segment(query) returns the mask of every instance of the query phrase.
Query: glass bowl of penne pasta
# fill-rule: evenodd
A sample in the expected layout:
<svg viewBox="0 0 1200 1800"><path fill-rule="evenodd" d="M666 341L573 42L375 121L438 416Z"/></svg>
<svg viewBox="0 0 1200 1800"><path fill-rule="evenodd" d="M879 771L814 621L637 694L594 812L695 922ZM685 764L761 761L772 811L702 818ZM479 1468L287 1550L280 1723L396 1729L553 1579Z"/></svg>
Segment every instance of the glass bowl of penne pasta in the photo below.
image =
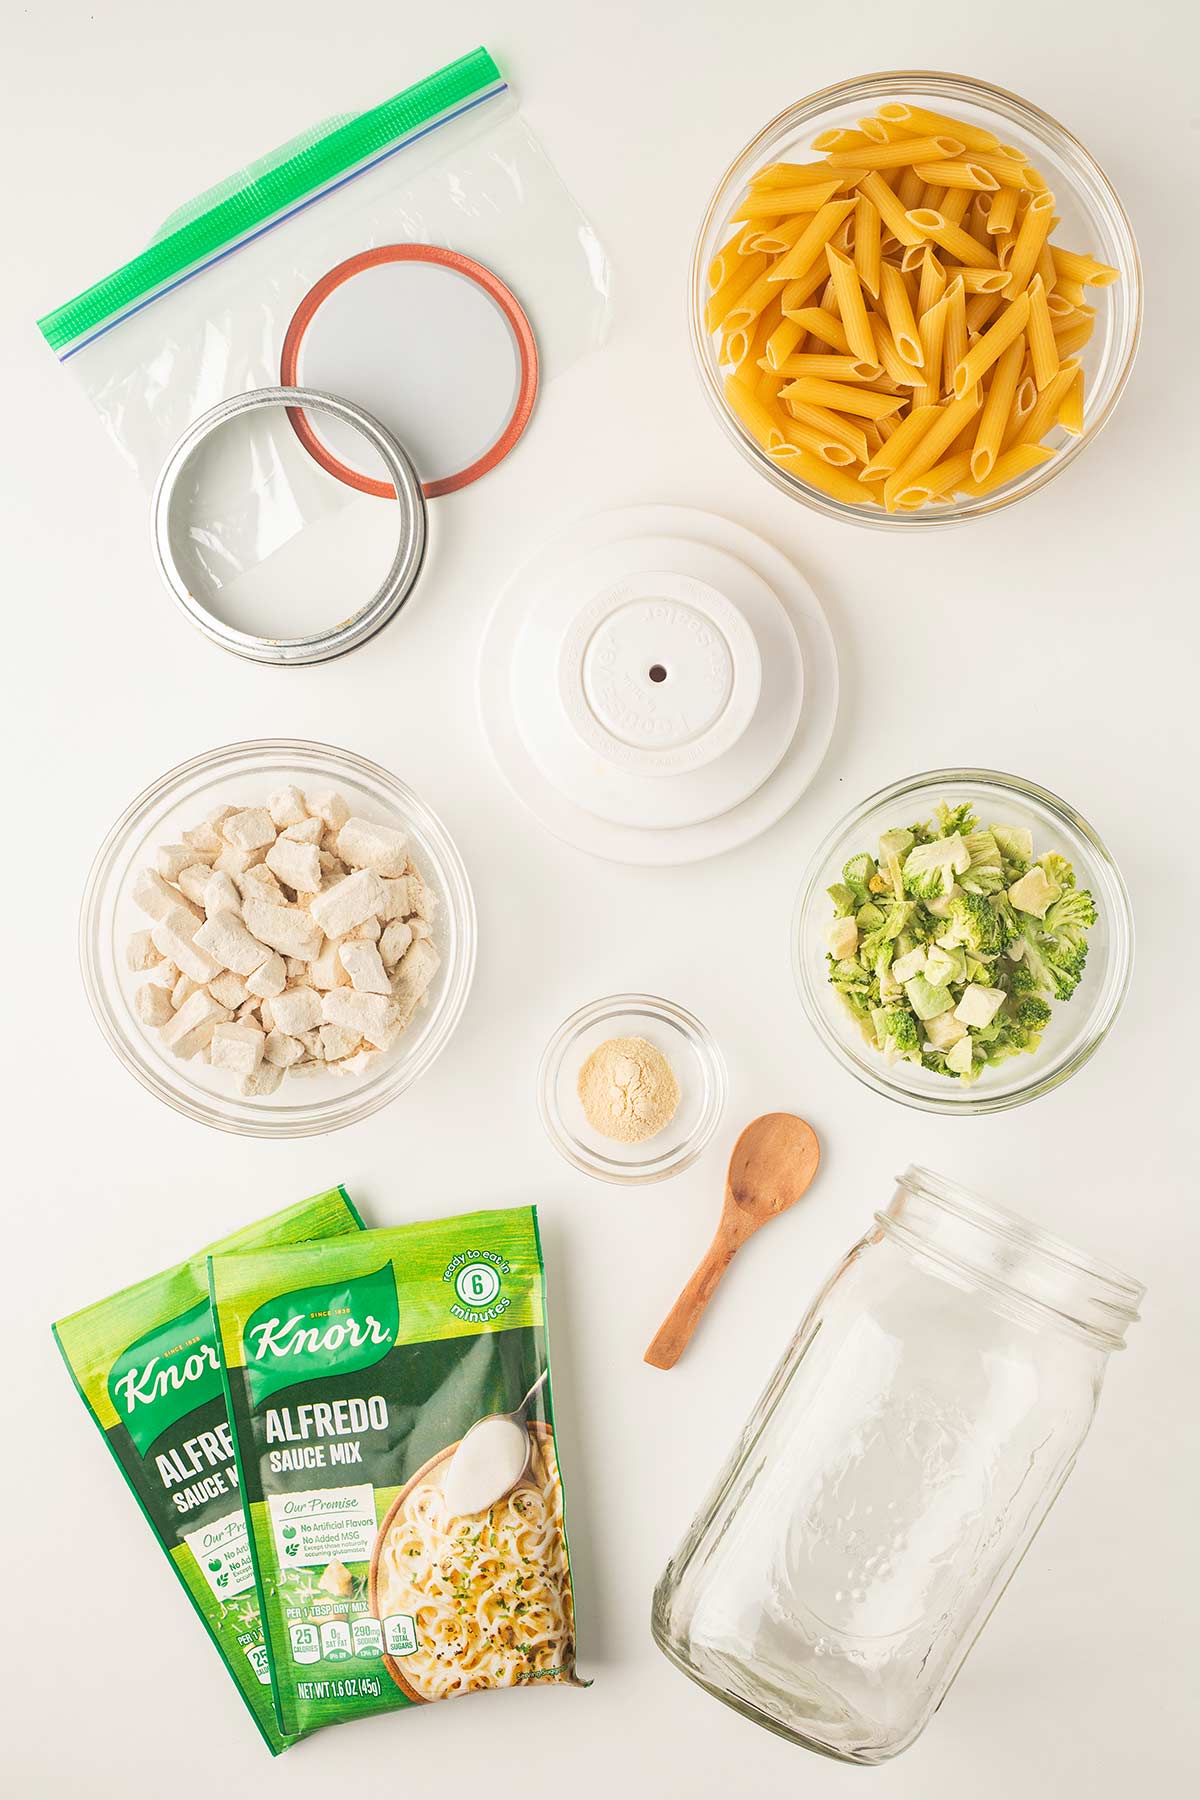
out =
<svg viewBox="0 0 1200 1800"><path fill-rule="evenodd" d="M1133 974L1134 926L1129 896L1118 866L1093 826L1063 799L1023 777L984 769L942 769L908 777L870 796L833 826L810 860L797 897L790 942L794 977L809 1024L842 1067L875 1092L919 1110L963 1116L1006 1111L1059 1087L1087 1062L1103 1042L1121 1010ZM967 872L933 896L919 874L911 879L906 849L923 826L957 851L960 836L971 857ZM959 960L983 1012L943 1006L933 987L935 955L945 971ZM977 939L972 926L982 909L1028 930L1029 942L1011 935ZM1051 886L1039 900L1004 885L1022 868L1044 871ZM915 1043L891 1035L891 1007L920 1014ZM874 968L878 987L855 990L859 977L845 956ZM947 1049L966 1037L973 1047L965 1075ZM838 912L852 914L854 948L836 935ZM848 899L843 884L867 879L864 907ZM1064 897L1075 922L1061 923L1053 904ZM976 879L975 860L985 873L990 854L998 879ZM910 982L918 973L931 981L913 1000ZM1014 911L1032 904L1040 919ZM936 844L922 854L936 865ZM936 976L956 983L959 971ZM893 853L901 872L890 875ZM1032 1016L1023 996L1034 995Z"/></svg>
<svg viewBox="0 0 1200 1800"><path fill-rule="evenodd" d="M1116 192L1088 151L1052 117L1014 94L968 78L929 72L877 74L827 89L779 114L737 157L717 188L699 231L691 274L691 332L703 385L718 418L741 451L782 490L833 517L885 528L946 525L986 515L1035 491L1068 465L1109 419L1131 370L1141 329L1142 277L1134 235Z"/></svg>

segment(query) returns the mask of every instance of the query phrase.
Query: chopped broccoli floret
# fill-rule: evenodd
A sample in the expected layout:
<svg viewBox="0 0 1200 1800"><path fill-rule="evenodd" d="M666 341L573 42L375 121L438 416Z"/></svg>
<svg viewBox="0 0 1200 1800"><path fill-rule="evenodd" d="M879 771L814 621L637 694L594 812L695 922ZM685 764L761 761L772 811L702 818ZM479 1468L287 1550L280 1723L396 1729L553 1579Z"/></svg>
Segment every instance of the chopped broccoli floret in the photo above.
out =
<svg viewBox="0 0 1200 1800"><path fill-rule="evenodd" d="M918 1049L919 1037L917 1025L912 1013L905 1009L887 1009L875 1015L876 1030L883 1047L884 1041L902 1055Z"/></svg>
<svg viewBox="0 0 1200 1800"><path fill-rule="evenodd" d="M1047 1002L1037 996L1029 995L1020 999L1015 1006L1013 1016L1018 1027L1026 1033L1040 1032L1048 1022L1051 1015L1051 1009Z"/></svg>
<svg viewBox="0 0 1200 1800"><path fill-rule="evenodd" d="M1069 888L1050 906L1043 921L1043 930L1055 935L1067 933L1076 934L1094 925L1097 920L1097 911L1090 892L1085 889Z"/></svg>
<svg viewBox="0 0 1200 1800"><path fill-rule="evenodd" d="M1051 852L1040 858L1039 862L1049 880L1065 890L1074 888L1076 879L1073 867L1069 860L1060 854Z"/></svg>
<svg viewBox="0 0 1200 1800"><path fill-rule="evenodd" d="M1087 954L1086 942L1073 943L1066 939L1038 934L1026 940L1025 962L1030 965L1044 987L1048 987L1056 998L1064 1001L1071 998L1082 976Z"/></svg>
<svg viewBox="0 0 1200 1800"><path fill-rule="evenodd" d="M970 866L960 877L960 885L969 892L987 894L998 892L1007 885L1000 852L992 830L975 830L966 834L963 840L970 856Z"/></svg>
<svg viewBox="0 0 1200 1800"><path fill-rule="evenodd" d="M986 899L976 894L964 893L953 899L946 921L945 937L977 953L994 956L1003 946L1003 934L999 918Z"/></svg>
<svg viewBox="0 0 1200 1800"><path fill-rule="evenodd" d="M873 858L864 853L849 860L843 869L842 874L843 883L852 890L858 904L865 904L870 897L868 884L877 871Z"/></svg>
<svg viewBox="0 0 1200 1800"><path fill-rule="evenodd" d="M939 836L949 837L957 833L967 833L977 826L977 819L971 804L964 803L955 808L950 808L944 802L938 804L935 809L939 824Z"/></svg>
<svg viewBox="0 0 1200 1800"><path fill-rule="evenodd" d="M1010 994L1016 996L1037 995L1040 985L1034 970L1023 959L1020 963L1014 964L1008 972L1008 986Z"/></svg>
<svg viewBox="0 0 1200 1800"><path fill-rule="evenodd" d="M1023 936L1023 930L1016 912L1006 894L998 893L989 897L988 903L999 922L1001 933L1001 947L1005 949L1014 944Z"/></svg>
<svg viewBox="0 0 1200 1800"><path fill-rule="evenodd" d="M955 834L948 837L936 839L927 844L914 846L908 853L902 866L904 888L908 894L927 902L949 894L955 885L956 876L970 868L970 855L961 836Z"/></svg>
<svg viewBox="0 0 1200 1800"><path fill-rule="evenodd" d="M885 924L886 916L881 908L873 902L869 902L859 908L855 916L857 925L864 931L872 931Z"/></svg>

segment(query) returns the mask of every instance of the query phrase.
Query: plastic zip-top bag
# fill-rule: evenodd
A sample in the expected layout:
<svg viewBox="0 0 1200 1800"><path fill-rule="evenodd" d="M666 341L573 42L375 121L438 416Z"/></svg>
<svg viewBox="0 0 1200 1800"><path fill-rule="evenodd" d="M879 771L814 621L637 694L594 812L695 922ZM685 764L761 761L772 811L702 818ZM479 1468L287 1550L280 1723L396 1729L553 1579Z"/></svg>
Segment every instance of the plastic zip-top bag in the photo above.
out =
<svg viewBox="0 0 1200 1800"><path fill-rule="evenodd" d="M602 340L608 318L608 268L597 238L528 128L493 58L482 47L367 111L316 126L180 209L133 260L38 321L46 342L81 383L120 449L151 488L179 434L218 402L247 390L283 384L322 388L373 412L403 440L429 493L445 492L455 471L433 465L470 453L459 441L487 428L493 412L508 427L505 384L517 382L513 418L530 407L528 324L541 380L552 376ZM220 457L208 456L187 550L209 587L226 589L289 545L305 528L382 489L367 446L319 441L317 416L273 409L221 433ZM421 259L421 281L399 290L399 316L368 312L373 293L383 308L392 302L380 261L398 253ZM441 390L430 405L430 345L420 337L431 311L444 321ZM485 339L510 329L515 355L479 372L471 364ZM465 279L438 288L438 260ZM398 386L400 425L382 403ZM363 347L363 307L377 331ZM294 379L285 379L289 331ZM363 271L370 279L347 282L346 269ZM309 316L333 283L317 322ZM295 558L275 570L285 579Z"/></svg>
<svg viewBox="0 0 1200 1800"><path fill-rule="evenodd" d="M202 1249L186 1261L60 1320L52 1330L78 1392L274 1755L293 1741L278 1730L272 1706L269 1672L219 1364L207 1279L208 1253L247 1251L359 1232L362 1221L340 1186L279 1212Z"/></svg>

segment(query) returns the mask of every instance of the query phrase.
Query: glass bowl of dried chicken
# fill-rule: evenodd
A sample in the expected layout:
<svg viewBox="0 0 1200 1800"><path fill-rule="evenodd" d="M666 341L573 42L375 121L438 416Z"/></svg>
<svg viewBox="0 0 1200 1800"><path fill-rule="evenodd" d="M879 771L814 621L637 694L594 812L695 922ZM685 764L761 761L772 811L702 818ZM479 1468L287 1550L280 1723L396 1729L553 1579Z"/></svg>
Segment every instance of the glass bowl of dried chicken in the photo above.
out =
<svg viewBox="0 0 1200 1800"><path fill-rule="evenodd" d="M88 877L80 915L80 958L85 988L100 1030L120 1060L147 1090L188 1117L218 1129L256 1137L297 1137L338 1129L370 1115L408 1088L441 1053L462 1015L474 971L477 926L474 902L462 859L439 817L394 775L349 751L309 741L261 740L215 748L169 771L135 798L107 834ZM217 980L221 1025L245 1027L224 1033L234 1057L248 1045L258 1054L257 1072L242 1076L215 1059L210 986L175 968L185 979L166 991L175 1017L188 1002L210 1014L176 1044L172 1021L158 1022L149 988L171 973L172 959L149 941L168 906L183 905L197 926L206 917L204 869L225 874L242 904L233 924L301 929L309 900L284 881L252 901L247 876L291 868L262 845L242 856L225 854L221 809L267 812L278 814L278 841L304 846L312 840L300 817L322 818L323 886L328 890L355 868L335 855L340 812L403 837L405 868L414 874L413 898L402 907L396 893L407 875L383 884L391 897L385 911L411 912L412 944L421 939L419 995L402 1009L384 992L364 996L399 1029L379 1031L350 1047L351 1028L328 1030L326 1012L348 1019L354 1005L323 1006L331 982L342 996L358 992L344 967L312 975L302 956L285 957L288 993L309 993L311 1020L290 1019L283 1004L277 1020L255 987L272 985L222 966ZM405 931L402 917L386 945L382 935L391 921L363 922L341 941L387 951L393 980L406 964L393 956ZM314 929L312 946L279 935L275 953L314 948L316 937L337 962L334 941ZM191 843L197 846L190 877L183 865ZM206 834L215 815L218 853ZM297 1057L281 1070L272 1057ZM245 1000L232 990L250 983ZM279 801L290 789L302 798Z"/></svg>
<svg viewBox="0 0 1200 1800"><path fill-rule="evenodd" d="M979 518L1036 491L1074 460L1109 419L1130 373L1141 327L1142 277L1134 235L1115 190L1087 150L1048 113L1004 90L958 75L905 71L867 76L817 93L773 119L735 159L712 197L697 238L691 273L691 336L704 390L721 424L745 456L783 491L830 516L876 527L911 529Z"/></svg>

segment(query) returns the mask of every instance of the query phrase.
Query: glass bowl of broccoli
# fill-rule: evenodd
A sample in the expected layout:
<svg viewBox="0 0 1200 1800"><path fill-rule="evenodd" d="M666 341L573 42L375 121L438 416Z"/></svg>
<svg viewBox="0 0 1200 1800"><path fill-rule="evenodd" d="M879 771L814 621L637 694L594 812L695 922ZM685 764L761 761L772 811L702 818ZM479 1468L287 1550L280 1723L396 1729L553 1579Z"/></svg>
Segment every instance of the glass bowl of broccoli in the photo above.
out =
<svg viewBox="0 0 1200 1800"><path fill-rule="evenodd" d="M835 827L814 855L802 885L793 925L793 967L803 1004L816 1032L843 1066L877 1092L928 1112L973 1113L1003 1111L1056 1087L1086 1062L1109 1031L1127 992L1133 963L1133 923L1128 894L1118 868L1093 828L1066 802L1023 778L985 770L937 770L899 782L871 796Z"/></svg>

